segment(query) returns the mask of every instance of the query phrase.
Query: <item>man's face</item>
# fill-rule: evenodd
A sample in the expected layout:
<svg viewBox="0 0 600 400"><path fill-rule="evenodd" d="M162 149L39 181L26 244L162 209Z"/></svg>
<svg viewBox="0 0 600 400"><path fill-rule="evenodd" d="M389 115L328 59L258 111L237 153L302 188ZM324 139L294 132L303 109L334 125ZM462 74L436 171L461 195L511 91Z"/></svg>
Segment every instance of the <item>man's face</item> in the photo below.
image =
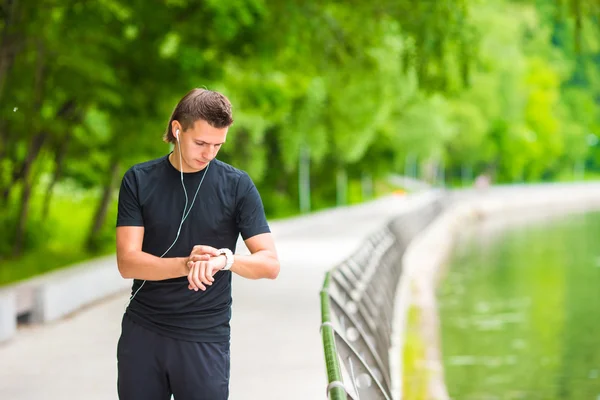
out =
<svg viewBox="0 0 600 400"><path fill-rule="evenodd" d="M182 155L184 162L188 166L183 170L192 170L184 172L194 172L204 169L216 156L221 147L224 143L226 139L228 128L218 128L212 127L207 121L201 120L197 120L194 125L182 133L179 138L181 146Z"/></svg>

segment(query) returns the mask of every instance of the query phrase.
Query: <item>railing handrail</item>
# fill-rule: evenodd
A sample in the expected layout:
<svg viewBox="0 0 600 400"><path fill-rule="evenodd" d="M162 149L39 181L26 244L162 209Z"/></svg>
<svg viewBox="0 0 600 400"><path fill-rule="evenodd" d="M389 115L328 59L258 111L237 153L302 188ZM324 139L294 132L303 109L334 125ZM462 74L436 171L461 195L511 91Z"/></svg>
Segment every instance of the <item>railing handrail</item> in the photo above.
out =
<svg viewBox="0 0 600 400"><path fill-rule="evenodd" d="M419 207L411 209L387 222L383 228L371 234L358 250L326 273L320 296L321 304L321 332L325 358L328 382L326 393L329 400L388 400L395 397L391 391L393 386L389 355L395 293L402 273L402 256L411 240L440 213L441 197L435 195Z"/></svg>
<svg viewBox="0 0 600 400"><path fill-rule="evenodd" d="M330 279L330 272L327 272L325 278L322 290L320 294L321 300L321 313L322 317L321 332L324 350L328 381L327 393L328 399L335 400L347 400L346 391L343 386L342 376L338 358L338 354L335 342L335 335L330 316L330 308L328 291Z"/></svg>

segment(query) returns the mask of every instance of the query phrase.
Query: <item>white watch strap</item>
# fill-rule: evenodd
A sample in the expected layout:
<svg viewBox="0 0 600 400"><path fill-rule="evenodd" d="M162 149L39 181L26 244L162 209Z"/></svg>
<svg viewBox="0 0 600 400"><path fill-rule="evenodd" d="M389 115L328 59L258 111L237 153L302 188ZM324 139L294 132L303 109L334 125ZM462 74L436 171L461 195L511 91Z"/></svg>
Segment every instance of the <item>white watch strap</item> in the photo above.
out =
<svg viewBox="0 0 600 400"><path fill-rule="evenodd" d="M221 254L225 255L226 259L226 264L223 269L224 270L229 270L233 264L234 260L234 258L233 254L230 249L226 248L223 248L218 250L220 254Z"/></svg>

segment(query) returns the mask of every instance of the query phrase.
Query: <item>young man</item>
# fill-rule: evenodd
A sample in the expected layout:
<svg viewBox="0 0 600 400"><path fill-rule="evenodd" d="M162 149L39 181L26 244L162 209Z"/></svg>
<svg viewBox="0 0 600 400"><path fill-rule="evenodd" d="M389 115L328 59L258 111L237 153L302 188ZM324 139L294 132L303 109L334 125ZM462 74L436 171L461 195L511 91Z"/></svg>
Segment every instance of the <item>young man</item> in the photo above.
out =
<svg viewBox="0 0 600 400"><path fill-rule="evenodd" d="M118 268L123 278L133 278L132 297L122 320L122 330L117 349L118 371L118 392L120 400L167 400L173 395L176 400L224 400L228 398L230 365L229 357L232 272L249 279L276 278L280 268L275 248L259 194L251 179L246 173L216 159L217 153L226 140L228 129L233 122L230 101L220 93L202 89L194 89L181 99L171 116L164 139L174 145L174 150L166 156L133 166L124 174L119 195L116 238ZM251 255L233 255L240 233Z"/></svg>

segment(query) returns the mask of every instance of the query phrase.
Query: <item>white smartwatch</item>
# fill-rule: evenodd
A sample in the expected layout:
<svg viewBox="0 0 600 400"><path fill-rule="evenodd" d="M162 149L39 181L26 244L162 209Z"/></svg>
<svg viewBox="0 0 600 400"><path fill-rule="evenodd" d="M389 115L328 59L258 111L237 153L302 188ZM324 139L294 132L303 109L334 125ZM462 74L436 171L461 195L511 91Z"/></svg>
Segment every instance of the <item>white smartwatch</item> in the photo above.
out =
<svg viewBox="0 0 600 400"><path fill-rule="evenodd" d="M222 248L218 250L219 255L225 255L226 259L226 264L223 269L224 270L229 270L234 262L234 256L231 250L227 248Z"/></svg>

